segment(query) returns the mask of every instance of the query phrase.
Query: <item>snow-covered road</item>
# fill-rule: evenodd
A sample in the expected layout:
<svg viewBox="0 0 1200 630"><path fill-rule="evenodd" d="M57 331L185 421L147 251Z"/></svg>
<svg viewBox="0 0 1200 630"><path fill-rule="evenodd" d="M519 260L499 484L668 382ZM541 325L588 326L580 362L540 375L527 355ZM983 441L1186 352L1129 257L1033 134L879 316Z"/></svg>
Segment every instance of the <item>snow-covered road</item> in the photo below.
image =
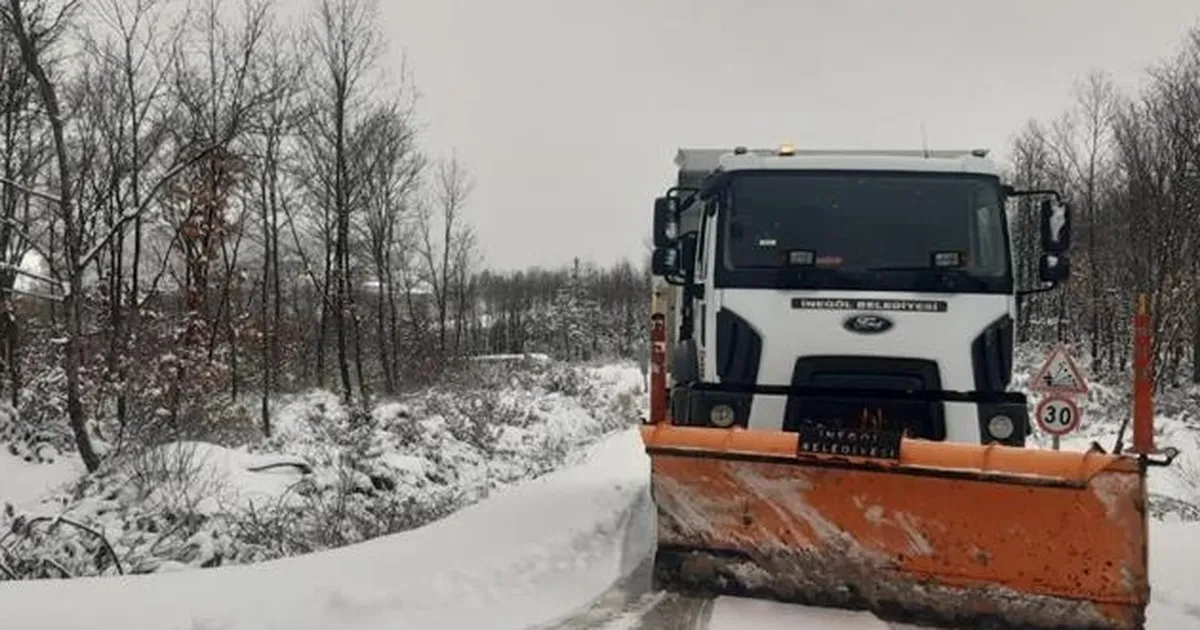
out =
<svg viewBox="0 0 1200 630"><path fill-rule="evenodd" d="M533 630L739 630L745 628L810 628L820 630L921 630L918 626L882 621L868 613L797 606L768 601L729 597L710 599L693 598L671 593L636 590L630 593L618 587L591 602L580 611Z"/></svg>
<svg viewBox="0 0 1200 630"><path fill-rule="evenodd" d="M652 514L646 483L649 468L636 430L625 430L595 445L582 463L516 486L426 527L340 549L254 565L119 578L7 582L0 589L0 627L47 630L310 630L348 630L426 628L713 628L770 627L877 630L894 627L861 613L821 610L731 598L705 602L638 592L639 577L629 578L651 551ZM1152 534L1151 563L1154 592L1149 629L1168 630L1200 626L1200 592L1191 576L1200 555L1200 528L1195 524L1156 524Z"/></svg>

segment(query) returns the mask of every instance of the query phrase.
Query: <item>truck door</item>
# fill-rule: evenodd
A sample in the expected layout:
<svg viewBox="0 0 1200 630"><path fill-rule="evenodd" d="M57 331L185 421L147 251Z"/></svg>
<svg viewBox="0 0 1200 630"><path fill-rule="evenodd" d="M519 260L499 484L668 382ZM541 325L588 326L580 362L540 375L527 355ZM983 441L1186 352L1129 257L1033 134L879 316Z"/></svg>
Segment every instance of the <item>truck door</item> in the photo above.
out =
<svg viewBox="0 0 1200 630"><path fill-rule="evenodd" d="M714 327L709 320L715 316L712 312L716 306L713 293L712 274L708 267L712 264L714 257L709 251L711 244L715 242L713 230L716 223L710 215L711 199L703 206L698 233L695 267L695 282L698 288L695 292L694 313L696 325L697 354L699 374L702 381L712 380L712 373L708 366L708 358L713 347L709 337Z"/></svg>

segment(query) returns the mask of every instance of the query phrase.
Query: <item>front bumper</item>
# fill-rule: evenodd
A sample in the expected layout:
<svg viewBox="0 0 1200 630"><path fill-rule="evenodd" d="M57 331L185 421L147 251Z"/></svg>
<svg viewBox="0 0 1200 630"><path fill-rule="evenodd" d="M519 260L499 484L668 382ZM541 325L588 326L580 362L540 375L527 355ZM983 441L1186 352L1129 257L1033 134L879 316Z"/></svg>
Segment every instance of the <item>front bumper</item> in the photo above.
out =
<svg viewBox="0 0 1200 630"><path fill-rule="evenodd" d="M937 390L901 390L757 385L746 386L723 383L692 383L677 386L670 392L670 416L674 424L689 426L718 426L712 422L714 408L724 405L732 409L733 426L748 427L756 397L786 397L787 403L783 412L782 427L785 431L798 431L801 427L820 426L839 428L894 430L906 432L913 437L941 441L959 432L947 431L947 404L973 407L980 444L995 443L1011 446L1024 446L1031 429L1027 399L1023 393ZM729 416L728 411L724 410L716 416Z"/></svg>

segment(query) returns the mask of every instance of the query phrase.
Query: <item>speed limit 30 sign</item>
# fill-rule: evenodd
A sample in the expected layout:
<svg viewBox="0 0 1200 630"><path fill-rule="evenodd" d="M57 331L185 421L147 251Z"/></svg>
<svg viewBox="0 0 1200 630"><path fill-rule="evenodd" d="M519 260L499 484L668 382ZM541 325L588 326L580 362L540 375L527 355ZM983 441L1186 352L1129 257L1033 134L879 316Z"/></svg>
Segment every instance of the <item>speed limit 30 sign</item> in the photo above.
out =
<svg viewBox="0 0 1200 630"><path fill-rule="evenodd" d="M1051 394L1040 401L1035 410L1036 420L1040 429L1053 436L1061 436L1075 431L1080 425L1082 413L1077 404L1069 397L1059 394Z"/></svg>

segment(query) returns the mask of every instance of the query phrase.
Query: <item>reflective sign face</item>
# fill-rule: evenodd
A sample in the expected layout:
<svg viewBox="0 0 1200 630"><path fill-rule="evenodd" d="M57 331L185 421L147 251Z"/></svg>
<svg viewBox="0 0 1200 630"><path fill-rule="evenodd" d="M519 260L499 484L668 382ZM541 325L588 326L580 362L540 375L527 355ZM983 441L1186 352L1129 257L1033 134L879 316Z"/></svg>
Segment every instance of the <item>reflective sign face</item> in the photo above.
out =
<svg viewBox="0 0 1200 630"><path fill-rule="evenodd" d="M1042 400L1035 409L1036 419L1040 429L1049 434L1059 436L1070 433L1078 428L1081 420L1081 412L1078 406L1070 399L1063 396L1051 396Z"/></svg>

